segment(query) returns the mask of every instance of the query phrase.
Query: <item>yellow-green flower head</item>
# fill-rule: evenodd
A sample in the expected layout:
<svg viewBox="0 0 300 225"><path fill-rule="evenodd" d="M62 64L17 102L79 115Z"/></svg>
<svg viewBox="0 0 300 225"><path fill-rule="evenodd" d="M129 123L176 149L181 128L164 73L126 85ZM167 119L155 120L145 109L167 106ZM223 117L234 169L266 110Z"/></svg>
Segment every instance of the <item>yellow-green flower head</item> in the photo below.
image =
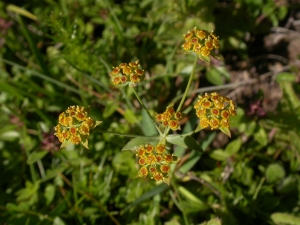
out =
<svg viewBox="0 0 300 225"><path fill-rule="evenodd" d="M143 71L140 67L139 59L134 62L126 63L122 63L117 67L113 67L113 69L111 73L110 72L111 79L114 85L117 86L123 86L128 84L131 87L135 86L137 83L141 82L144 78L144 69Z"/></svg>
<svg viewBox="0 0 300 225"><path fill-rule="evenodd" d="M186 53L194 52L200 56L206 57L210 55L211 51L214 49L218 49L219 47L219 41L218 37L213 34L213 32L209 32L205 30L199 30L195 27L192 31L188 31L188 33L184 35L185 42L182 46L182 48Z"/></svg>
<svg viewBox="0 0 300 225"><path fill-rule="evenodd" d="M200 96L194 107L196 110L196 114L200 121L196 131L209 127L212 129L219 129L230 137L230 132L229 127L230 125L229 118L236 115L236 109L233 101L226 97L215 92L210 94L204 93L206 95Z"/></svg>
<svg viewBox="0 0 300 225"><path fill-rule="evenodd" d="M174 163L179 161L179 158L168 153L168 152L165 145L163 144L159 144L155 146L154 146L150 144L146 144L146 145L139 146L136 150L136 154L138 157L138 162L141 167L137 175L139 177L145 177L148 175L150 175L152 179L156 180L157 181L162 181L168 184L169 184L170 180L169 174L170 170L170 164Z"/></svg>
<svg viewBox="0 0 300 225"><path fill-rule="evenodd" d="M180 130L179 121L179 120L183 118L183 114L180 112L175 112L173 105L172 103L171 105L167 106L166 111L160 114L156 114L155 116L157 121L161 123L163 128L168 127L170 127L170 129L175 130Z"/></svg>
<svg viewBox="0 0 300 225"><path fill-rule="evenodd" d="M55 126L55 134L58 138L62 145L61 147L66 147L69 143L77 144L75 145L82 143L84 147L88 148L88 144L87 137L89 136L90 130L94 128L102 122L100 121L96 121L89 117L87 111L84 107L80 106L70 106L67 110L59 115L58 122L59 122L57 126Z"/></svg>

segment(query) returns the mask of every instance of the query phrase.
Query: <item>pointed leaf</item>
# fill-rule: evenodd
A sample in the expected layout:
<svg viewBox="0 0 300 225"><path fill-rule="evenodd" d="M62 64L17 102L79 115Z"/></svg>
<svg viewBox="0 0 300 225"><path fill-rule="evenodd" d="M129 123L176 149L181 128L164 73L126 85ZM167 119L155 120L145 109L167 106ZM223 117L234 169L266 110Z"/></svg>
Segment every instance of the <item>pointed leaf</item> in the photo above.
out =
<svg viewBox="0 0 300 225"><path fill-rule="evenodd" d="M214 67L212 67L207 71L206 76L207 80L211 83L215 85L221 85L225 82L223 82L223 77L221 73Z"/></svg>
<svg viewBox="0 0 300 225"><path fill-rule="evenodd" d="M213 151L212 151L209 156L214 159L218 161L223 161L230 157L230 155L228 153L221 149L217 149Z"/></svg>
<svg viewBox="0 0 300 225"><path fill-rule="evenodd" d="M29 155L27 160L27 164L32 164L38 161L39 160L40 160L49 152L45 151L40 151L38 152L33 152Z"/></svg>
<svg viewBox="0 0 300 225"><path fill-rule="evenodd" d="M181 146L182 147L191 149L196 150L202 153L203 151L202 147L201 146L193 137L185 135L170 135L166 137L167 141L175 145Z"/></svg>
<svg viewBox="0 0 300 225"><path fill-rule="evenodd" d="M81 144L86 148L89 149L88 144L88 136L82 136L81 140Z"/></svg>
<svg viewBox="0 0 300 225"><path fill-rule="evenodd" d="M92 129L96 127L102 123L104 121L95 121L95 124L92 128Z"/></svg>
<svg viewBox="0 0 300 225"><path fill-rule="evenodd" d="M48 184L45 189L44 196L46 200L46 205L48 205L53 201L55 194L55 186L52 184Z"/></svg>
<svg viewBox="0 0 300 225"><path fill-rule="evenodd" d="M149 136L153 135L157 135L158 133L154 125L152 120L146 111L146 110L143 109L142 112L142 127L141 127L144 134L144 135Z"/></svg>
<svg viewBox="0 0 300 225"><path fill-rule="evenodd" d="M199 59L209 64L210 64L210 57L208 56L203 56L199 54L198 55Z"/></svg>
<svg viewBox="0 0 300 225"><path fill-rule="evenodd" d="M224 127L220 127L220 130L225 134L231 138L231 133L229 129L230 128L224 128L226 127L222 128Z"/></svg>
<svg viewBox="0 0 300 225"><path fill-rule="evenodd" d="M297 217L287 213L283 213L277 212L279 213L274 213L271 215L271 219L272 219L274 223L278 224L295 225L299 225L300 223L300 217Z"/></svg>
<svg viewBox="0 0 300 225"><path fill-rule="evenodd" d="M26 17L36 21L39 19L34 15L28 11L15 5L10 4L7 6L7 10L10 11L14 12L18 14Z"/></svg>
<svg viewBox="0 0 300 225"><path fill-rule="evenodd" d="M65 225L65 223L60 217L57 216L54 218L53 225Z"/></svg>
<svg viewBox="0 0 300 225"><path fill-rule="evenodd" d="M231 156L238 152L240 150L242 143L241 139L238 138L234 140L229 143L226 147L225 152L229 155Z"/></svg>
<svg viewBox="0 0 300 225"><path fill-rule="evenodd" d="M64 148L70 145L71 143L71 141L67 140L69 141L65 141L61 144L60 148Z"/></svg>
<svg viewBox="0 0 300 225"><path fill-rule="evenodd" d="M127 150L135 150L136 147L142 145L144 145L148 143L154 145L158 144L161 138L159 136L155 136L153 137L138 137L131 140L122 148L122 151Z"/></svg>
<svg viewBox="0 0 300 225"><path fill-rule="evenodd" d="M129 205L124 209L121 211L121 215L123 214L131 208L136 205L137 205L145 200L154 196L161 193L169 188L169 186L165 184L161 184L157 186L156 186L152 189L141 196L134 202Z"/></svg>
<svg viewBox="0 0 300 225"><path fill-rule="evenodd" d="M118 102L116 101L109 101L106 105L102 115L103 115L103 118L107 118L111 116L116 110L118 107Z"/></svg>

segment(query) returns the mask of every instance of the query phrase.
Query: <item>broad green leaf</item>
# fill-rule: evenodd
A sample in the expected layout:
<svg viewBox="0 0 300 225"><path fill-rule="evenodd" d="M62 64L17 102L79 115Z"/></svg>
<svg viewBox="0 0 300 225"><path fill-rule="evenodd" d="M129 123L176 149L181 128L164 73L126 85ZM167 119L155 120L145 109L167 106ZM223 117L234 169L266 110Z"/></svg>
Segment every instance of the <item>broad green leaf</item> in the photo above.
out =
<svg viewBox="0 0 300 225"><path fill-rule="evenodd" d="M274 163L269 165L266 170L266 174L265 174L267 182L272 183L277 183L281 181L284 177L285 175L285 171L283 167L279 164L278 163Z"/></svg>
<svg viewBox="0 0 300 225"><path fill-rule="evenodd" d="M278 213L274 213L271 215L271 219L272 219L274 223L278 224L287 225L299 225L300 223L300 217L297 217L287 213L283 213L277 212Z"/></svg>
<svg viewBox="0 0 300 225"><path fill-rule="evenodd" d="M268 143L268 137L266 132L264 128L263 127L259 127L258 131L254 133L254 139L263 146L266 146Z"/></svg>
<svg viewBox="0 0 300 225"><path fill-rule="evenodd" d="M228 153L221 149L218 149L214 150L208 155L212 158L218 161L223 161L230 157L230 155Z"/></svg>
<svg viewBox="0 0 300 225"><path fill-rule="evenodd" d="M222 75L215 67L211 67L206 73L206 77L209 82L215 85L221 85L223 84L223 80Z"/></svg>
<svg viewBox="0 0 300 225"><path fill-rule="evenodd" d="M40 186L40 182L31 183L30 181L26 181L25 184L25 188L23 188L17 191L16 193L17 197L17 201L28 201L29 199L34 197L38 192L39 186Z"/></svg>
<svg viewBox="0 0 300 225"><path fill-rule="evenodd" d="M246 125L245 134L248 136L250 136L254 133L256 128L257 128L257 122L253 120L252 121L247 123Z"/></svg>
<svg viewBox="0 0 300 225"><path fill-rule="evenodd" d="M54 218L53 225L65 225L65 223L60 217L57 216Z"/></svg>
<svg viewBox="0 0 300 225"><path fill-rule="evenodd" d="M122 151L127 150L135 150L137 146L144 145L148 143L153 145L157 145L160 140L160 138L159 136L155 136L153 137L138 137L131 140L122 148Z"/></svg>
<svg viewBox="0 0 300 225"><path fill-rule="evenodd" d="M1 134L0 136L0 140L8 141L12 141L20 137L20 136L19 132L18 132L14 130L9 130L11 131L7 131Z"/></svg>
<svg viewBox="0 0 300 225"><path fill-rule="evenodd" d="M116 110L118 107L118 101L109 101L106 105L104 110L103 113L103 118L107 118L111 116Z"/></svg>
<svg viewBox="0 0 300 225"><path fill-rule="evenodd" d="M31 153L28 157L27 162L27 164L32 164L38 161L39 160L40 160L49 152L47 151L43 150L45 151L38 151L40 152L35 151Z"/></svg>
<svg viewBox="0 0 300 225"><path fill-rule="evenodd" d="M203 149L202 149L200 144L192 137L191 136L179 135L170 135L166 137L167 141L175 145L182 146L180 147L188 148L193 150L197 150L198 152L203 153Z"/></svg>
<svg viewBox="0 0 300 225"><path fill-rule="evenodd" d="M130 110L126 110L124 114L124 118L127 119L125 120L132 124L138 123L137 122L137 118L135 114Z"/></svg>
<svg viewBox="0 0 300 225"><path fill-rule="evenodd" d="M121 215L123 214L131 208L136 205L137 205L147 199L159 194L164 191L168 189L170 187L166 184L161 184L157 186L156 186L152 189L149 191L145 193L137 199L137 200L126 207L121 211Z"/></svg>
<svg viewBox="0 0 300 225"><path fill-rule="evenodd" d="M6 206L6 210L10 212L17 211L21 210L18 205L17 205L13 203L7 203Z"/></svg>
<svg viewBox="0 0 300 225"><path fill-rule="evenodd" d="M221 66L217 66L215 67L214 67L220 74L226 78L226 80L230 80L231 78L229 71L225 68L227 67Z"/></svg>
<svg viewBox="0 0 300 225"><path fill-rule="evenodd" d="M240 40L242 39L238 39L232 36L228 38L229 43L231 44L233 48L237 49L244 50L247 48L246 44L242 41Z"/></svg>
<svg viewBox="0 0 300 225"><path fill-rule="evenodd" d="M44 196L46 200L46 205L48 205L53 201L55 194L55 186L51 184L48 184L45 189Z"/></svg>
<svg viewBox="0 0 300 225"><path fill-rule="evenodd" d="M234 140L229 143L226 147L225 152L230 156L234 155L236 153L240 150L242 143L241 139L239 138L238 138Z"/></svg>
<svg viewBox="0 0 300 225"><path fill-rule="evenodd" d="M142 112L142 128L141 126L144 135L149 136L157 135L158 133L153 123L152 119L151 119L146 111L146 110L143 109Z"/></svg>
<svg viewBox="0 0 300 225"><path fill-rule="evenodd" d="M297 186L299 182L298 177L293 175L289 175L288 177L284 178L282 182L277 186L277 192L281 194L286 194L290 193L298 188L297 187Z"/></svg>

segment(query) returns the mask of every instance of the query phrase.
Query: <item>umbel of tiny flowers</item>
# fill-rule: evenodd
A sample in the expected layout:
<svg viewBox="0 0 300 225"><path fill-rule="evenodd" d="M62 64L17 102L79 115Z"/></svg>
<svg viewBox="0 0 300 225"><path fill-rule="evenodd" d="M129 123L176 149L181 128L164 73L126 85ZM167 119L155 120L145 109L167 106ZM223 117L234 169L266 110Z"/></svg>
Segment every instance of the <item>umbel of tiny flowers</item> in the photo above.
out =
<svg viewBox="0 0 300 225"><path fill-rule="evenodd" d="M192 31L188 31L188 33L184 35L185 42L182 46L182 49L187 53L195 52L199 57L199 59L203 60L204 61L209 62L209 54L210 56L212 50L214 49L218 49L219 47L219 41L217 36L215 36L213 32L209 32L205 30L199 30L195 27Z"/></svg>
<svg viewBox="0 0 300 225"><path fill-rule="evenodd" d="M139 59L134 62L126 63L122 63L118 66L113 68L112 72L110 73L111 79L114 85L117 86L124 86L128 84L130 87L134 87L135 85L143 80L144 76L144 69L143 71L140 67Z"/></svg>
<svg viewBox="0 0 300 225"><path fill-rule="evenodd" d="M176 130L180 130L179 121L179 120L183 118L183 114L180 112L175 112L174 108L173 103L171 105L167 106L166 110L162 113L158 114L155 115L156 120L161 123L161 127L163 128L167 128L168 127L174 131Z"/></svg>
<svg viewBox="0 0 300 225"><path fill-rule="evenodd" d="M96 121L89 117L87 111L84 107L80 106L70 106L67 110L59 115L59 122L57 126L55 126L55 133L54 133L62 144L60 148L65 147L72 143L77 145L81 143L85 148L88 148L88 141L87 139L90 133L90 130L102 123L102 121Z"/></svg>
<svg viewBox="0 0 300 225"><path fill-rule="evenodd" d="M162 144L157 144L159 145L154 146L150 144L146 144L138 147L136 150L138 158L138 162L141 167L137 175L139 177L145 177L148 175L150 175L152 179L156 180L157 181L162 181L168 184L169 186L170 180L170 174L169 176L170 168L170 164L174 163L180 160L177 156L175 156L171 155L166 148L166 145Z"/></svg>
<svg viewBox="0 0 300 225"><path fill-rule="evenodd" d="M224 133L230 137L231 135L229 128L230 125L229 118L236 115L236 109L234 104L232 100L215 92L209 94L206 93L202 96L198 96L199 98L194 107L196 110L196 115L200 118L200 122L197 128L196 127L196 132L207 127L211 127L211 129L220 129Z"/></svg>

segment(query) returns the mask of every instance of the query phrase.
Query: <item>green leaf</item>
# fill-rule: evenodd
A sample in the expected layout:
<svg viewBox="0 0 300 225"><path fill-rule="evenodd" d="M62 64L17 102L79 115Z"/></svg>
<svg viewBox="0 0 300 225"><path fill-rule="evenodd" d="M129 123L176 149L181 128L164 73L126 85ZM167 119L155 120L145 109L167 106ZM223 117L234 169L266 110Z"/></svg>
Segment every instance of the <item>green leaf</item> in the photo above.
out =
<svg viewBox="0 0 300 225"><path fill-rule="evenodd" d="M215 149L217 150L213 150L210 154L209 156L214 159L218 161L223 161L230 157L230 155L228 153L221 149Z"/></svg>
<svg viewBox="0 0 300 225"><path fill-rule="evenodd" d="M229 128L225 127L220 127L219 129L225 134L231 138L231 133Z"/></svg>
<svg viewBox="0 0 300 225"><path fill-rule="evenodd" d="M54 218L53 225L65 225L65 223L60 217L57 216Z"/></svg>
<svg viewBox="0 0 300 225"><path fill-rule="evenodd" d="M36 21L39 19L34 15L28 11L24 9L14 5L10 4L9 4L6 9L9 11L13 12L17 14L21 15Z"/></svg>
<svg viewBox="0 0 300 225"><path fill-rule="evenodd" d="M277 192L281 194L287 194L292 192L296 190L297 190L297 186L299 182L298 179L298 177L293 175L289 175L288 177L284 178L282 182L277 186Z"/></svg>
<svg viewBox="0 0 300 225"><path fill-rule="evenodd" d="M164 191L168 189L169 187L169 186L165 184L161 184L157 186L156 186L152 189L149 191L145 193L141 196L135 201L126 207L121 211L121 215L123 214L131 208L136 205L137 205L147 199L159 194Z"/></svg>
<svg viewBox="0 0 300 225"><path fill-rule="evenodd" d="M246 128L245 133L247 136L251 136L255 131L257 128L257 122L253 120L251 122L247 123L247 127Z"/></svg>
<svg viewBox="0 0 300 225"><path fill-rule="evenodd" d="M81 144L87 149L89 149L88 144L88 136L82 136L81 139Z"/></svg>
<svg viewBox="0 0 300 225"><path fill-rule="evenodd" d="M206 77L209 82L215 85L222 85L223 83L222 75L215 67L211 67L206 73Z"/></svg>
<svg viewBox="0 0 300 225"><path fill-rule="evenodd" d="M195 203L199 209L197 210L204 210L208 208L208 206L201 200L197 197L191 192L187 189L182 186L179 186L178 189L179 193L183 196L184 196L187 201L190 202Z"/></svg>
<svg viewBox="0 0 300 225"><path fill-rule="evenodd" d="M137 122L137 118L135 114L130 110L125 110L124 117L126 120L127 121L132 124L138 123Z"/></svg>
<svg viewBox="0 0 300 225"><path fill-rule="evenodd" d="M7 141L12 141L20 137L20 136L19 132L18 132L14 130L10 130L10 131L3 132L0 136L0 140Z"/></svg>
<svg viewBox="0 0 300 225"><path fill-rule="evenodd" d="M297 217L287 213L283 213L277 212L278 213L274 213L271 215L271 219L272 219L274 223L278 224L289 225L299 225L300 223L300 217Z"/></svg>
<svg viewBox="0 0 300 225"><path fill-rule="evenodd" d="M203 56L199 54L198 56L200 60L201 60L209 64L210 64L210 57L208 56Z"/></svg>
<svg viewBox="0 0 300 225"><path fill-rule="evenodd" d="M238 138L234 140L229 143L226 147L225 152L230 156L231 156L237 153L240 149L242 144L242 140Z"/></svg>
<svg viewBox="0 0 300 225"><path fill-rule="evenodd" d="M49 152L45 151L38 151L40 152L34 151L36 152L33 152L29 155L27 160L27 164L32 164L38 161L39 160L40 160Z"/></svg>
<svg viewBox="0 0 300 225"><path fill-rule="evenodd" d="M270 183L278 183L283 179L285 175L285 171L283 167L279 164L277 163L273 163L275 164L271 164L267 167L265 177L266 175L266 180Z"/></svg>
<svg viewBox="0 0 300 225"><path fill-rule="evenodd" d="M95 124L92 128L92 129L96 127L102 123L104 121L95 121Z"/></svg>
<svg viewBox="0 0 300 225"><path fill-rule="evenodd" d="M266 146L268 143L268 137L266 132L264 128L263 127L259 127L258 131L254 133L254 138L257 142L263 146Z"/></svg>
<svg viewBox="0 0 300 225"><path fill-rule="evenodd" d="M51 184L48 184L45 189L44 196L46 200L46 205L48 205L53 201L55 194L55 186Z"/></svg>
<svg viewBox="0 0 300 225"><path fill-rule="evenodd" d="M104 110L103 113L103 118L107 118L111 116L116 110L118 107L118 101L109 101L106 105Z"/></svg>
<svg viewBox="0 0 300 225"><path fill-rule="evenodd" d="M156 136L152 137L138 137L131 140L122 148L122 151L127 150L135 150L137 146L144 145L148 143L153 145L157 145L161 138L159 136Z"/></svg>
<svg viewBox="0 0 300 225"><path fill-rule="evenodd" d="M146 110L143 109L142 112L142 128L141 126L144 135L149 136L157 135L158 133L153 123L152 119L151 119L146 111Z"/></svg>
<svg viewBox="0 0 300 225"><path fill-rule="evenodd" d="M68 141L65 141L61 144L60 148L64 148L70 145L71 143L71 142L69 139Z"/></svg>
<svg viewBox="0 0 300 225"><path fill-rule="evenodd" d="M166 138L168 142L182 147L187 148L198 151L198 152L203 153L203 150L201 146L193 137L184 135L168 135Z"/></svg>

